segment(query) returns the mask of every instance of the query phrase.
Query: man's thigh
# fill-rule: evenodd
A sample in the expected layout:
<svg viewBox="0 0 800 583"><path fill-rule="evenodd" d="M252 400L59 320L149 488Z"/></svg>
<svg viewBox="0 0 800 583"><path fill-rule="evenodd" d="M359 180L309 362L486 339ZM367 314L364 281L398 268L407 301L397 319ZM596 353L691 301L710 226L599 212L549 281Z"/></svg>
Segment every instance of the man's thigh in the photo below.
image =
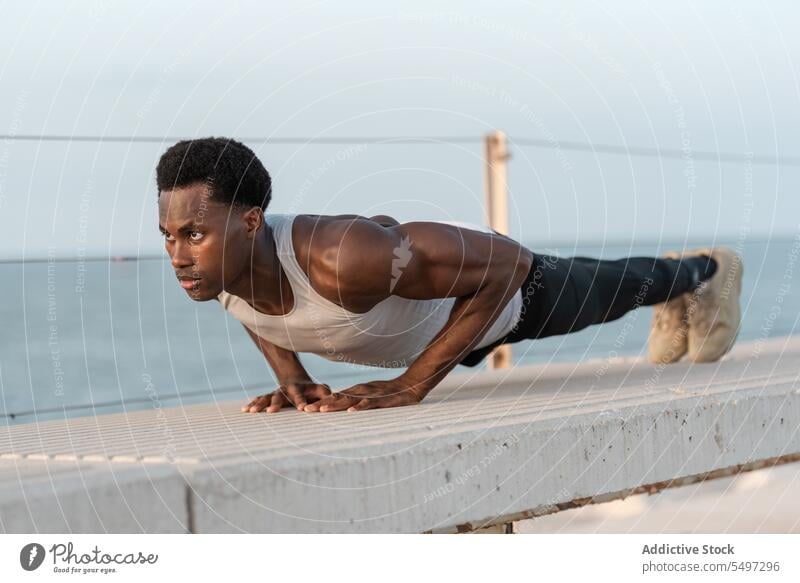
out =
<svg viewBox="0 0 800 583"><path fill-rule="evenodd" d="M539 338L579 331L596 322L601 306L599 302L599 286L607 283L597 279L597 273L592 271L594 258L578 257L567 257L549 256L543 279L544 286L539 297L539 323L533 327L533 338Z"/></svg>

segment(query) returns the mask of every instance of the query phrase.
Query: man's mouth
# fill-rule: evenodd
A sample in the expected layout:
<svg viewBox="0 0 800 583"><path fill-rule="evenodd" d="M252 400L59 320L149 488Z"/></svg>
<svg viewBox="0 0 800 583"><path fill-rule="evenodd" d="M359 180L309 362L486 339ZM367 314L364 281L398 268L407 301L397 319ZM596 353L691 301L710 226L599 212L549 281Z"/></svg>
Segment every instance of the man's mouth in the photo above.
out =
<svg viewBox="0 0 800 583"><path fill-rule="evenodd" d="M198 277L178 277L179 282L181 287L186 290L195 289L199 284L202 278Z"/></svg>

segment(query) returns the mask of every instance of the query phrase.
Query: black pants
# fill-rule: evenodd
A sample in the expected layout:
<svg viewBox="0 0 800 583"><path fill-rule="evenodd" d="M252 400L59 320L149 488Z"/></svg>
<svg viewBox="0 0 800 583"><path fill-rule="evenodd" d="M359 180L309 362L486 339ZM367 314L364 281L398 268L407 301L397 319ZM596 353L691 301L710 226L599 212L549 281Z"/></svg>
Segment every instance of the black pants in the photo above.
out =
<svg viewBox="0 0 800 583"><path fill-rule="evenodd" d="M692 290L702 281L711 277L716 269L716 261L705 256L671 259L659 257L640 256L609 260L578 256L564 257L534 253L534 261L528 276L522 286L523 303L520 320L506 336L487 346L469 353L459 364L476 367L497 345L579 331L590 325L616 320L637 307L661 303Z"/></svg>

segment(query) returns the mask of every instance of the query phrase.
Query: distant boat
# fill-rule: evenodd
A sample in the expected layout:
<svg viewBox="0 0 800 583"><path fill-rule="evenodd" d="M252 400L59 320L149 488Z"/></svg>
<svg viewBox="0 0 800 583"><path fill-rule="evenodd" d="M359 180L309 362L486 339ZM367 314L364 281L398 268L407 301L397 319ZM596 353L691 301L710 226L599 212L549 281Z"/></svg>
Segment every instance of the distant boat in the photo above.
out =
<svg viewBox="0 0 800 583"><path fill-rule="evenodd" d="M116 262L121 261L133 261L137 259L137 257L133 256L113 256L112 255L111 260Z"/></svg>

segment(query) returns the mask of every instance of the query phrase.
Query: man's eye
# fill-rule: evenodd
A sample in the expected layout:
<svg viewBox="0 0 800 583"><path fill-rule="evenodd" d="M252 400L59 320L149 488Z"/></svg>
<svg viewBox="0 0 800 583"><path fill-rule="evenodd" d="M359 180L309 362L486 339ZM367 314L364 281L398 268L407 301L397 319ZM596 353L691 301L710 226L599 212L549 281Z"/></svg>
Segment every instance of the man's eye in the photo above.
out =
<svg viewBox="0 0 800 583"><path fill-rule="evenodd" d="M174 240L170 234L166 232L163 232L162 234L165 238L168 241L172 241Z"/></svg>
<svg viewBox="0 0 800 583"><path fill-rule="evenodd" d="M190 236L189 234L190 239L194 241L198 241L203 238L204 234L199 232L190 232Z"/></svg>

